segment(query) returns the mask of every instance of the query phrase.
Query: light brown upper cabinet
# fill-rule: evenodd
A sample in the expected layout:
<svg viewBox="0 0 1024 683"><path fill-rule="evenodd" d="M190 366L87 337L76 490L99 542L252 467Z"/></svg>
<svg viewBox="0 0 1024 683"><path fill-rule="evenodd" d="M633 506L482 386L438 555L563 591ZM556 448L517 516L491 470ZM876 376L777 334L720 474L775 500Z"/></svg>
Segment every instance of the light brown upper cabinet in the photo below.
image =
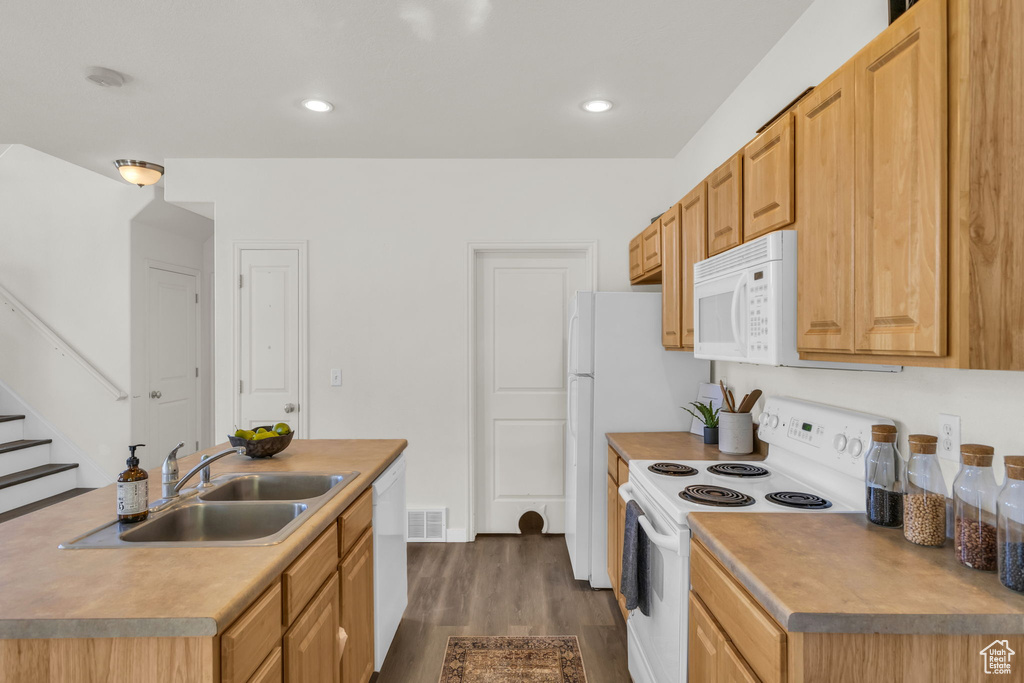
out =
<svg viewBox="0 0 1024 683"><path fill-rule="evenodd" d="M736 154L707 177L707 241L709 257L741 244L742 239L743 198L743 151Z"/></svg>
<svg viewBox="0 0 1024 683"><path fill-rule="evenodd" d="M665 348L678 349L682 344L682 302L681 297L682 275L682 262L680 224L680 205L676 204L662 215L660 219L662 242L662 343Z"/></svg>
<svg viewBox="0 0 1024 683"><path fill-rule="evenodd" d="M798 347L799 351L854 352L854 346L854 84L853 67L844 67L820 85L795 108L796 156L796 186L800 199L797 211L798 285L797 289Z"/></svg>
<svg viewBox="0 0 1024 683"><path fill-rule="evenodd" d="M679 202L681 255L680 263L681 283L680 287L681 305L681 331L680 348L692 350L694 346L694 264L707 258L707 182L702 182Z"/></svg>
<svg viewBox="0 0 1024 683"><path fill-rule="evenodd" d="M857 221L855 233L856 349L861 353L937 356L946 354L947 310L946 150L947 134L946 0L925 0L868 45L856 58L856 107L855 196Z"/></svg>
<svg viewBox="0 0 1024 683"><path fill-rule="evenodd" d="M629 249L630 279L631 284L660 284L662 280L662 242L661 223L660 219L653 222L639 234L631 240Z"/></svg>
<svg viewBox="0 0 1024 683"><path fill-rule="evenodd" d="M795 219L794 180L794 130L793 115L788 112L745 147L743 155L744 216L743 221L744 242L793 223Z"/></svg>

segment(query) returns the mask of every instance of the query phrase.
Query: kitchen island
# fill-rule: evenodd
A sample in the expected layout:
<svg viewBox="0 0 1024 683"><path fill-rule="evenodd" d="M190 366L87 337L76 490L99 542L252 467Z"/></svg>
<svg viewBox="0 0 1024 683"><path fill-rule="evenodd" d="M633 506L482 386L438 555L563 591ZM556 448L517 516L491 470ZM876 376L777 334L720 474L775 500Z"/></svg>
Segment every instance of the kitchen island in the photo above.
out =
<svg viewBox="0 0 1024 683"><path fill-rule="evenodd" d="M926 548L904 541L902 530L873 526L860 513L754 513L744 514L692 513L690 653L691 669L706 674L725 667L716 651L731 652L762 681L872 681L957 683L987 680L983 650L1004 639L1016 653L1009 670L994 680L1024 681L1024 630L1024 596L1001 587L995 573L978 572L958 564L949 540L944 548ZM726 680L711 674L707 681Z"/></svg>
<svg viewBox="0 0 1024 683"><path fill-rule="evenodd" d="M267 472L330 472L359 471L359 475L281 543L262 547L196 547L65 550L57 546L114 518L116 490L111 485L0 525L0 680L33 681L39 680L86 681L125 680L168 681L246 681L248 676L222 676L221 636L237 622L250 617L253 605L274 604L268 595L278 592L281 632L302 619L300 603L289 606L289 590L312 605L317 601L298 580L315 577L323 594L337 575L321 585L322 571L335 572L340 557L357 546L365 554L372 550L369 488L376 477L403 452L408 442L400 440L295 440L285 452L267 460L231 455L211 464L212 474ZM183 474L203 455L222 451L227 444L180 459ZM159 492L160 471L150 471L151 499ZM328 596L322 602L338 619L338 597ZM351 509L353 516L348 539L343 534ZM368 637L372 654L372 594ZM368 568L372 593L372 555Z"/></svg>

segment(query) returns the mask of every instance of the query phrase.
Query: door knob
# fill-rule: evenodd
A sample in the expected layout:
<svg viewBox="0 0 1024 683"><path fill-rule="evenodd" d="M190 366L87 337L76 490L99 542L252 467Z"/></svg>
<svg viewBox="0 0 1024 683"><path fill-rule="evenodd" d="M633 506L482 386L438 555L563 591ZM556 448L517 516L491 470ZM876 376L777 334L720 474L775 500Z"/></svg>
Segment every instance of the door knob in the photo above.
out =
<svg viewBox="0 0 1024 683"><path fill-rule="evenodd" d="M150 398L154 399L158 399L162 397L162 392L158 390L155 390L150 392Z"/></svg>
<svg viewBox="0 0 1024 683"><path fill-rule="evenodd" d="M287 403L284 407L284 412L286 413L290 413L295 412L296 408L295 404L291 403Z"/></svg>

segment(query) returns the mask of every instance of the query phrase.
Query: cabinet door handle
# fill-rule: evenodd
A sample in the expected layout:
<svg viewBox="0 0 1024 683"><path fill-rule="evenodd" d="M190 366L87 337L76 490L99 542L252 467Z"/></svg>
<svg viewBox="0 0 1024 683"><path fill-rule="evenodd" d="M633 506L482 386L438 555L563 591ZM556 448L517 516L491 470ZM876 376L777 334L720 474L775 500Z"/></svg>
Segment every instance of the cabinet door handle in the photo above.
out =
<svg viewBox="0 0 1024 683"><path fill-rule="evenodd" d="M159 390L154 390L150 392L150 398L153 399L158 399L162 397L162 392Z"/></svg>
<svg viewBox="0 0 1024 683"><path fill-rule="evenodd" d="M344 628L339 628L338 633L338 641L339 645L338 650L338 660L340 665L346 645L348 638L348 636Z"/></svg>

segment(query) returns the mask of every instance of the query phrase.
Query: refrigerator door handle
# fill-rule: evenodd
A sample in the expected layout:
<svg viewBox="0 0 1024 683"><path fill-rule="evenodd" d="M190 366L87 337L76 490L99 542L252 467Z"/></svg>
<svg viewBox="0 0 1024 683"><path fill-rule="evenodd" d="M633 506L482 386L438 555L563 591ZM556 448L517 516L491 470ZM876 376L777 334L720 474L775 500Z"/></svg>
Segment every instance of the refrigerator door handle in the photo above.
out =
<svg viewBox="0 0 1024 683"><path fill-rule="evenodd" d="M569 325L568 343L569 347L568 351L569 359L569 373L576 373L578 370L578 342L577 342L579 323L579 316L577 312L570 318Z"/></svg>
<svg viewBox="0 0 1024 683"><path fill-rule="evenodd" d="M578 389L577 384L578 378L570 374L569 378L568 393L569 397L568 404L569 415L568 416L569 430L574 445L572 454L574 467L576 465L577 455L575 445L577 437L577 428L576 419L578 408Z"/></svg>

